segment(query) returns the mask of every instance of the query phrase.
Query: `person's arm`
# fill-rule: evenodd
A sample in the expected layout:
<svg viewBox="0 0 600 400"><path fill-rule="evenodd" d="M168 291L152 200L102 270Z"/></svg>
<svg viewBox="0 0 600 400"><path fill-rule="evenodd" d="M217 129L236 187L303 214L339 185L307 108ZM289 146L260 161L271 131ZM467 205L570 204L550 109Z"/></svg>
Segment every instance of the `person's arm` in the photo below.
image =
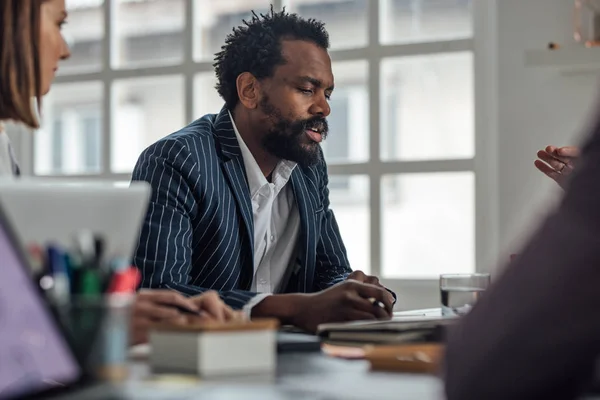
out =
<svg viewBox="0 0 600 400"><path fill-rule="evenodd" d="M192 249L191 245L193 233L192 220L200 211L196 202L199 194L195 192L198 182L189 179L189 171L193 171L197 167L188 148L176 138L155 143L143 152L134 168L132 180L148 182L152 189L148 210L142 226L138 245L134 258L134 263L140 270L142 275L141 288L168 289L175 290L188 296L195 296L203 293L211 289L189 284L189 273L192 262ZM220 296L227 304L235 309L240 309L257 294L253 292L237 290L219 292Z"/></svg>
<svg viewBox="0 0 600 400"><path fill-rule="evenodd" d="M594 135L584 149L582 159L573 175L561 205L548 218L519 255L455 329L449 331L443 371L448 399L493 399L575 398L592 374L594 363L600 352L600 288L600 123Z"/></svg>

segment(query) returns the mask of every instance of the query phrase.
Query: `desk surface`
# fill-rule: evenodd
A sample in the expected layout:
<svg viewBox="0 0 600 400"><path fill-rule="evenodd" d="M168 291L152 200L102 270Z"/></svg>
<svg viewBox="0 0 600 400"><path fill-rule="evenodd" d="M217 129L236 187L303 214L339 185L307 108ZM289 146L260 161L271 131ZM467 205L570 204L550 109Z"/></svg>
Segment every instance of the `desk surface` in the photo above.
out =
<svg viewBox="0 0 600 400"><path fill-rule="evenodd" d="M439 400L444 399L442 381L436 377L430 375L371 372L367 361L359 360L350 361L329 357L319 352L301 352L297 353L285 353L278 356L277 372L276 376L268 378L249 377L245 378L234 378L226 382L210 382L192 378L188 380L153 380L149 366L144 358L131 361L131 378L125 385L125 399L162 400L166 399L225 400L243 399L248 400L295 400L314 399L318 400L367 399Z"/></svg>
<svg viewBox="0 0 600 400"><path fill-rule="evenodd" d="M173 383L148 381L150 371L146 362L135 362L132 366L133 378L126 385L127 398L136 399L192 399L204 400L239 399L256 400L287 399L291 400L302 399L367 399L371 398L396 400L401 392L403 399L434 400L443 399L441 382L433 376L370 372L368 362L360 360L352 361L331 358L317 352L312 353L293 353L283 354L278 357L277 375L271 379L251 377L247 378L238 378L229 382L205 382Z"/></svg>

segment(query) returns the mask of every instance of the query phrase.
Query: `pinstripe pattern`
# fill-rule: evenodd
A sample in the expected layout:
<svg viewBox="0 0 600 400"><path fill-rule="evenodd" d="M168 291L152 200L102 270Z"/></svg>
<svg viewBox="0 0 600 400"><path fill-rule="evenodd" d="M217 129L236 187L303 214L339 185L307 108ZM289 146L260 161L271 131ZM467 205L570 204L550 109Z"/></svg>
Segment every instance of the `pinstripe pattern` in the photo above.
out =
<svg viewBox="0 0 600 400"><path fill-rule="evenodd" d="M253 276L253 218L250 195L241 153L227 109L223 109L219 114L205 116L179 131L162 139L148 148L141 154L133 173L133 180L149 181L153 191L134 260L142 275L142 288L170 288L188 295L195 295L210 289L219 291L222 298L232 307L239 309L257 294L249 291ZM326 165L324 161L315 166L306 168L295 168L290 178L301 219L299 266L291 275L286 292L313 292L325 289L345 279L351 270L333 213L329 208Z"/></svg>

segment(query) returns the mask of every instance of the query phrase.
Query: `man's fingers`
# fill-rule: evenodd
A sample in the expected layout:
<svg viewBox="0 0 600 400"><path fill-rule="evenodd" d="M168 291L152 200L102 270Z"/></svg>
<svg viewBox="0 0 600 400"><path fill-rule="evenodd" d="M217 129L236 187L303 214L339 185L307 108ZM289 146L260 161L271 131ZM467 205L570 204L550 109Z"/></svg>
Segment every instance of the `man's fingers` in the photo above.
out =
<svg viewBox="0 0 600 400"><path fill-rule="evenodd" d="M207 313L218 322L224 322L228 319L225 317L230 315L228 308L216 292L209 291L195 297L194 300L195 304L203 311Z"/></svg>
<svg viewBox="0 0 600 400"><path fill-rule="evenodd" d="M366 276L366 279L362 282L369 284L371 284L377 286L381 286L378 278L374 276Z"/></svg>
<svg viewBox="0 0 600 400"><path fill-rule="evenodd" d="M389 314L387 315L392 315L393 306L387 291L386 290L376 286L368 284L357 284L353 287L359 295L364 298L368 299L372 298L376 300L381 302L385 307L385 311Z"/></svg>
<svg viewBox="0 0 600 400"><path fill-rule="evenodd" d="M353 309L353 310L371 314L374 317L378 319L390 319L390 314L386 310L380 307L377 303L373 304L370 300L362 297L355 293L352 293L348 298L347 302Z"/></svg>
<svg viewBox="0 0 600 400"><path fill-rule="evenodd" d="M183 308L187 309L191 311L198 311L198 308L191 299L185 297L177 292L170 290L145 290L139 292L138 296L140 296L139 300L143 300L159 304L167 305L179 306Z"/></svg>
<svg viewBox="0 0 600 400"><path fill-rule="evenodd" d="M357 271L353 271L348 277L347 279L350 280L355 280L361 282L365 282L365 279L367 279L367 277L362 271L358 270Z"/></svg>

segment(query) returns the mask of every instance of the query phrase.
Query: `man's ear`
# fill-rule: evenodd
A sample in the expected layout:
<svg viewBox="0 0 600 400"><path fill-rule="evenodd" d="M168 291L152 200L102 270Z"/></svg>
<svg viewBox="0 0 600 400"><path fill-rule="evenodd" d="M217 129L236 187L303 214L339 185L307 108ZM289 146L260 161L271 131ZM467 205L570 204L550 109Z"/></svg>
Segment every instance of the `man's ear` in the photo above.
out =
<svg viewBox="0 0 600 400"><path fill-rule="evenodd" d="M256 109L258 106L260 98L260 83L252 74L248 72L244 72L237 77L236 82L238 95L240 103L245 107L249 109Z"/></svg>

